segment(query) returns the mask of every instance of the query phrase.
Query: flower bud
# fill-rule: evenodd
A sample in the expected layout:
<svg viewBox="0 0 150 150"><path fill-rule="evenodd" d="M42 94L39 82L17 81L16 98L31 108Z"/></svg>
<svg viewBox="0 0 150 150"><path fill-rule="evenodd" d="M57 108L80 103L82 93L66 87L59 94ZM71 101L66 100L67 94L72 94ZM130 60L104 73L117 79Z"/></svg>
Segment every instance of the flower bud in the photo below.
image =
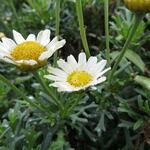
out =
<svg viewBox="0 0 150 150"><path fill-rule="evenodd" d="M128 9L130 9L130 10L138 13L139 11L139 13L143 12L148 13L146 12L150 12L150 0L124 0L124 2Z"/></svg>

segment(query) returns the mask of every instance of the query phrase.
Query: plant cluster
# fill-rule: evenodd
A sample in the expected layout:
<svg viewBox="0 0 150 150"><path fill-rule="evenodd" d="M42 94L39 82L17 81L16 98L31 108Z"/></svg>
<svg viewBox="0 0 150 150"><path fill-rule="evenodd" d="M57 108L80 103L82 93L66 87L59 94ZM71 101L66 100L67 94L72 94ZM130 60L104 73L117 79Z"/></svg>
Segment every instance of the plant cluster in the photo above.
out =
<svg viewBox="0 0 150 150"><path fill-rule="evenodd" d="M148 150L150 147L150 64L150 53L149 49L150 35L150 2L145 0L138 4L138 0L133 1L127 0L92 0L4 0L0 6L0 111L0 150L104 150Z"/></svg>

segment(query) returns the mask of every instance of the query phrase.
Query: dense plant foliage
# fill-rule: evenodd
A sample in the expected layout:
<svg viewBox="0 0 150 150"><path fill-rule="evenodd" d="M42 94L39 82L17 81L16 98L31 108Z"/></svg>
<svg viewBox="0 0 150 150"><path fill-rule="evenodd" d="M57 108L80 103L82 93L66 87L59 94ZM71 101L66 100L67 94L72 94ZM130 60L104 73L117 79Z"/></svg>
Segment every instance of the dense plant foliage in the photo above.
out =
<svg viewBox="0 0 150 150"><path fill-rule="evenodd" d="M0 10L0 37L8 36L12 38L12 29L19 31L25 38L30 33L37 34L40 30L51 29L51 39L55 36L60 35L60 39L66 39L66 44L48 60L48 64L57 67L56 61L60 58L66 59L71 53L76 59L81 51L85 51L87 55L96 56L98 60L107 59L107 67L111 67L111 70L106 73L107 79L106 81L93 87L85 88L87 89L74 92L60 92L54 87L48 85L52 82L43 77L48 74L47 65L44 66L35 71L23 71L13 65L0 60L0 150L95 150L139 150L148 150L150 147L150 61L150 17L149 13L136 14L128 9L121 0L109 0L109 14L108 16L107 4L105 0L71 0L7 0L1 1ZM132 35L120 61L118 59L131 30L137 19L137 15L140 20L137 28ZM116 65L116 69L112 68ZM82 6L80 7L80 1Z"/></svg>

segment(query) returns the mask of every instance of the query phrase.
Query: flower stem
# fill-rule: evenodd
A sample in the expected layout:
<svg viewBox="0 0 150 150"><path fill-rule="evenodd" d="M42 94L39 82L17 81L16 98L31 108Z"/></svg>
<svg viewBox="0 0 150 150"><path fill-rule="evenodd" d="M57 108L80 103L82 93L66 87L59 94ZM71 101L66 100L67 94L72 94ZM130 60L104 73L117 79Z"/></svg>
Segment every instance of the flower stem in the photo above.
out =
<svg viewBox="0 0 150 150"><path fill-rule="evenodd" d="M60 4L61 0L56 0L56 6L55 13L56 21L55 19L56 25L55 37L56 36L60 35L59 34L60 24ZM54 55L54 65L56 65L58 52L56 51Z"/></svg>
<svg viewBox="0 0 150 150"><path fill-rule="evenodd" d="M120 54L115 63L109 76L109 83L111 83L113 76L117 68L125 53L128 48L130 43L131 43L133 36L134 36L137 29L139 25L143 18L143 14L135 14L135 19L133 25L132 25L130 30L126 41L122 49Z"/></svg>
<svg viewBox="0 0 150 150"><path fill-rule="evenodd" d="M39 72L33 72L33 74L34 76L43 88L46 93L53 99L58 106L60 106L61 109L62 107L62 106L58 99L57 98L46 84L42 77L37 73Z"/></svg>
<svg viewBox="0 0 150 150"><path fill-rule="evenodd" d="M104 16L105 20L105 30L106 44L106 58L109 66L110 62L110 52L109 37L109 0L104 0L104 14L105 18Z"/></svg>
<svg viewBox="0 0 150 150"><path fill-rule="evenodd" d="M16 20L16 22L18 26L22 33L24 33L24 31L22 25L20 24L18 15L14 4L13 0L9 0L9 3L11 8Z"/></svg>
<svg viewBox="0 0 150 150"><path fill-rule="evenodd" d="M37 108L43 112L45 113L44 109L35 103L31 101L31 100L26 97L26 95L13 84L7 79L2 75L0 73L0 80L2 81L11 87L14 91L15 93L16 91L16 94L22 98L32 106Z"/></svg>
<svg viewBox="0 0 150 150"><path fill-rule="evenodd" d="M82 4L81 0L76 0L76 8L78 20L79 24L80 32L81 37L84 49L87 56L88 57L90 57L90 51L88 45L87 38L86 37L86 33L84 25L83 15Z"/></svg>

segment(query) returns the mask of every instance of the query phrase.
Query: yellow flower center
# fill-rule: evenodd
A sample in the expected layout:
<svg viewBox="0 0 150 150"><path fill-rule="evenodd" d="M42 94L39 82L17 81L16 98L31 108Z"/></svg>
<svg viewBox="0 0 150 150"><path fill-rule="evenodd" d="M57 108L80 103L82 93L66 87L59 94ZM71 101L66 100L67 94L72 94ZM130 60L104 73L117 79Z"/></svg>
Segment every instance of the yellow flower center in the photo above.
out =
<svg viewBox="0 0 150 150"><path fill-rule="evenodd" d="M25 42L24 42L20 44L19 44L12 50L11 55L12 56L14 60L34 60L38 61L39 56L43 53L42 52L46 51L46 48L37 42L31 41L27 41Z"/></svg>
<svg viewBox="0 0 150 150"><path fill-rule="evenodd" d="M82 71L76 70L77 71L73 71L72 74L71 72L67 78L68 83L73 86L76 87L82 87L86 85L92 81L92 75L91 75L87 72L86 71Z"/></svg>

